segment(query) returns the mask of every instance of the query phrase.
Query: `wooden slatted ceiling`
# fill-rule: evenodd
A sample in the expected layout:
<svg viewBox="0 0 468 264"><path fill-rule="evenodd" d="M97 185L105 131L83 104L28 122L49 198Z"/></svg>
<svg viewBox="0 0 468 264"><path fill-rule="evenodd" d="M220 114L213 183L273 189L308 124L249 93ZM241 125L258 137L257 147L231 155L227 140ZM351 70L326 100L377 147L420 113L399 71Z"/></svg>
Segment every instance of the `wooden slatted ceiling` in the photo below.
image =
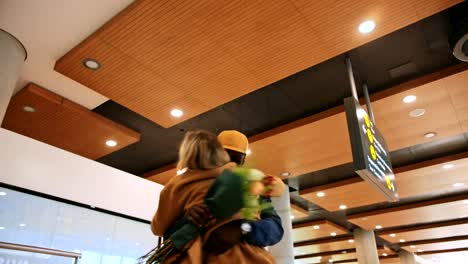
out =
<svg viewBox="0 0 468 264"><path fill-rule="evenodd" d="M459 154L414 165L399 169L396 174L396 184L400 198L406 198L435 192L444 193L449 193L464 190L468 190L468 152ZM357 177L352 179L346 180L328 185L320 186L300 191L302 197L330 211L334 211L339 210L339 206L343 204L350 208L374 204L386 201L383 196L367 183ZM316 192L321 192L325 193L325 197L318 197ZM448 169L444 169L444 165L452 165L453 167Z"/></svg>
<svg viewBox="0 0 468 264"><path fill-rule="evenodd" d="M34 84L29 84L12 98L5 116L2 127L18 133L57 147L91 159L97 159L140 140L140 134L101 116L83 107ZM105 143L108 140L114 140L119 144L115 147L107 147ZM32 113L22 110L26 106L33 107L36 111Z"/></svg>
<svg viewBox="0 0 468 264"><path fill-rule="evenodd" d="M468 100L458 100L459 96L468 93L468 87L465 83L468 75L468 64L460 64L435 73L402 84L372 96L377 125L385 137L391 151L459 134L468 131L464 124L468 118ZM337 107L316 115L271 130L250 138L252 154L247 158L247 165L258 168L270 174L279 175L283 172L291 172L291 177L347 163L352 160L346 122L342 107ZM173 166L146 173L146 177L163 184L172 176L176 174ZM409 117L409 111L418 108L426 109L426 114L417 118ZM402 103L402 99L409 94L418 96L416 102L409 104ZM437 136L429 139L423 136L426 132L437 132ZM378 199L373 196L369 198Z"/></svg>
<svg viewBox="0 0 468 264"><path fill-rule="evenodd" d="M404 249L410 252L421 253L427 251L444 250L448 250L462 248L467 248L468 246L468 239L463 239L465 240L459 240L440 242L412 245L401 247Z"/></svg>
<svg viewBox="0 0 468 264"><path fill-rule="evenodd" d="M314 242L307 242L295 243L294 248L294 255L297 256L311 254L323 253L324 252L339 251L353 249L355 248L354 241L350 241L354 238L351 236L345 236L347 237L325 240Z"/></svg>
<svg viewBox="0 0 468 264"><path fill-rule="evenodd" d="M355 248L350 250L345 250L338 253L334 253L328 252L316 254L310 257L299 257L302 255L296 256L295 264L310 263L322 263L339 262L349 260L356 260L357 256L355 252ZM390 257L396 255L395 252L388 248L379 247L377 250L379 256L383 257Z"/></svg>
<svg viewBox="0 0 468 264"><path fill-rule="evenodd" d="M379 210L368 213L353 215L348 217L349 222L368 230L374 230L379 225L385 228L415 224L432 222L463 218L468 217L468 195L460 195L450 198L435 200L387 209Z"/></svg>
<svg viewBox="0 0 468 264"><path fill-rule="evenodd" d="M422 227L410 228L395 230L383 233L379 233L380 237L392 243L401 243L400 240L408 242L421 240L436 239L448 237L453 237L463 235L468 235L468 220L464 220L462 221L456 221L452 223L445 223L434 225L430 225Z"/></svg>
<svg viewBox="0 0 468 264"><path fill-rule="evenodd" d="M377 0L346 0L337 2L294 0L262 1L208 1L168 1L138 0L131 5L82 43L63 56L55 65L56 70L165 127L169 127L316 64L357 47L445 9L463 0L431 1ZM368 35L358 34L357 26L366 19L373 19L377 24L376 30ZM82 65L84 58L93 58L101 62L102 68L97 71L86 70ZM172 107L180 107L186 114L180 119L171 118L168 114Z"/></svg>
<svg viewBox="0 0 468 264"><path fill-rule="evenodd" d="M291 204L291 212L290 214L292 219L297 219L301 218L306 217L309 215L308 211L294 204Z"/></svg>
<svg viewBox="0 0 468 264"><path fill-rule="evenodd" d="M319 221L308 222L304 224L294 225L292 233L293 237L293 242L298 242L317 239L326 237L330 237L330 233L335 233L338 235L343 235L349 232L344 228L326 220L321 220Z"/></svg>

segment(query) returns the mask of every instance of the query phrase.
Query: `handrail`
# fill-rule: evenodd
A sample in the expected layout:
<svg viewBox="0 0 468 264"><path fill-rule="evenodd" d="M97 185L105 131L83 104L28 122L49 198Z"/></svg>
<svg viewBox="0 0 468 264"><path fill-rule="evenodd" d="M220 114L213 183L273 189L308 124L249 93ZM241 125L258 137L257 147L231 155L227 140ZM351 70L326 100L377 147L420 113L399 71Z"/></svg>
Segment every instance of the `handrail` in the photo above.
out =
<svg viewBox="0 0 468 264"><path fill-rule="evenodd" d="M78 259L81 258L81 253L72 252L53 249L26 245L9 243L0 241L0 248L13 250L24 251L28 252L44 254L51 255L66 257L74 258L75 259L74 263L76 264L78 263Z"/></svg>

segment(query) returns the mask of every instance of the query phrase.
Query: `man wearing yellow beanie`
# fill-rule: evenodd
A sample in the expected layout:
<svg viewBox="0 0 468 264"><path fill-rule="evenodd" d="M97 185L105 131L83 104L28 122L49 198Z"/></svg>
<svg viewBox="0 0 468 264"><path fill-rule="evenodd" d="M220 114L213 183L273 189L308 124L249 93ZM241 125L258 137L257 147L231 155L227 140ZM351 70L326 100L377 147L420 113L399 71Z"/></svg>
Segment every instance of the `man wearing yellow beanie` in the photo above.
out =
<svg viewBox="0 0 468 264"><path fill-rule="evenodd" d="M262 211L260 215L260 220L243 223L241 226L241 231L246 242L257 246L264 247L273 245L279 242L282 238L284 231L282 227L281 220L272 206ZM231 161L236 163L240 166L244 164L248 149L249 144L246 136L238 131L232 130L222 131L218 136L218 140L223 146L228 153L231 159ZM275 189L281 192L285 189L284 183L277 177L271 177L275 184ZM269 198L262 197L265 201L270 201Z"/></svg>

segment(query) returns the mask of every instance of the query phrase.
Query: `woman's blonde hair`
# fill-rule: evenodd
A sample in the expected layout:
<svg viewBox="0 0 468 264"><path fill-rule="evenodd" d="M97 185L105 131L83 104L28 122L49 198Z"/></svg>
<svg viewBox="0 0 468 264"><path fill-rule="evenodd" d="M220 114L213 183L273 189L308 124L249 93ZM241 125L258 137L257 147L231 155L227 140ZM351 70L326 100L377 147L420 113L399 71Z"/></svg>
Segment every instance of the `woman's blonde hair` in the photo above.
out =
<svg viewBox="0 0 468 264"><path fill-rule="evenodd" d="M187 132L181 144L179 151L179 160L177 166L178 170L186 169L197 170L210 170L224 165L230 161L230 158L226 151L218 140L216 135L207 131L200 130L196 131Z"/></svg>

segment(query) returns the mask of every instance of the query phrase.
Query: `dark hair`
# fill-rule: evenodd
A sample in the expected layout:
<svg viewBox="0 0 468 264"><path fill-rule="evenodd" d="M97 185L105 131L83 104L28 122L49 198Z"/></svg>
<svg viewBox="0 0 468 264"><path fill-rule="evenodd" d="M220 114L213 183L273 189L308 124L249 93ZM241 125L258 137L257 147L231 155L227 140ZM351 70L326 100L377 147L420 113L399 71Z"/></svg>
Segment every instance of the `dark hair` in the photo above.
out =
<svg viewBox="0 0 468 264"><path fill-rule="evenodd" d="M242 165L244 164L246 155L243 153L235 151L228 149L226 149L227 154L228 153L231 162L235 162L238 165Z"/></svg>

